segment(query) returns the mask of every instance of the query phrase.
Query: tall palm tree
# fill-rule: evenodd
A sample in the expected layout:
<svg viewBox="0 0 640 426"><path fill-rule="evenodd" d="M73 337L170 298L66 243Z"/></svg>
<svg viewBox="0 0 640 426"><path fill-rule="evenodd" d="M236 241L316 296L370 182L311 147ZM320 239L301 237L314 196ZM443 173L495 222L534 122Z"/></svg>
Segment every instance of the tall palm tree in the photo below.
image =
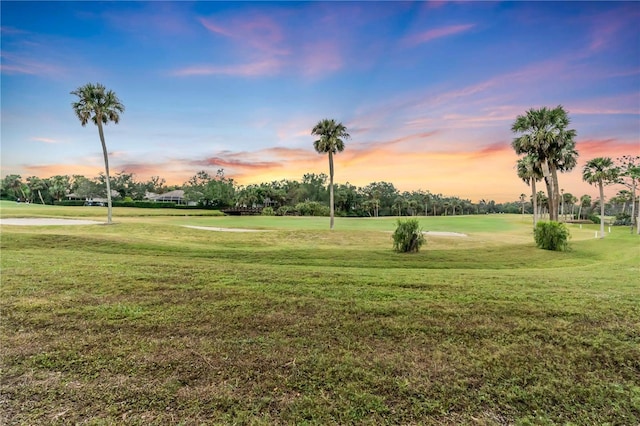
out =
<svg viewBox="0 0 640 426"><path fill-rule="evenodd" d="M323 119L318 122L312 130L311 134L320 137L314 143L315 150L319 153L328 154L329 159L330 179L329 185L330 187L330 229L334 228L334 183L333 185L334 174L333 155L344 150L344 139L351 138L346 128L342 123L338 123L332 119Z"/></svg>
<svg viewBox="0 0 640 426"><path fill-rule="evenodd" d="M533 224L534 230L537 223L537 197L536 182L542 178L542 172L540 168L540 165L537 159L534 155L529 154L517 161L517 171L518 175L527 185L531 186L532 192Z"/></svg>
<svg viewBox="0 0 640 426"><path fill-rule="evenodd" d="M615 182L618 178L619 170L614 164L611 158L607 157L599 157L588 161L584 167L582 175L584 181L588 182L590 184L597 184L599 188L600 202L600 238L604 238L604 210L605 206L604 197L604 185Z"/></svg>
<svg viewBox="0 0 640 426"><path fill-rule="evenodd" d="M113 91L107 89L100 83L94 84L89 83L70 93L78 97L78 101L71 104L83 127L91 120L98 128L104 159L108 209L108 223L112 224L112 206L110 180L108 158L108 154L104 137L103 124L107 124L111 121L117 124L120 118L120 113L124 112L125 108Z"/></svg>
<svg viewBox="0 0 640 426"><path fill-rule="evenodd" d="M560 198L557 172L570 171L576 164L577 152L575 148L575 140L576 134L575 130L566 129L570 122L567 113L561 105L553 109L549 109L545 107L538 109L531 109L524 115L518 116L512 126L512 132L518 136L513 140L512 145L517 154L533 154L539 159L547 189L550 220L558 221L558 209Z"/></svg>

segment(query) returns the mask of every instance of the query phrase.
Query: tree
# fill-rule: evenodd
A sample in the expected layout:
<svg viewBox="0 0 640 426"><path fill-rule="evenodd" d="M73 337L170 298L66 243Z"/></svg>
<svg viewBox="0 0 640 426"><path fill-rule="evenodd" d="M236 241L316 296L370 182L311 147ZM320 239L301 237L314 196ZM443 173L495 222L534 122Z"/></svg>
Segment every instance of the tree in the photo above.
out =
<svg viewBox="0 0 640 426"><path fill-rule="evenodd" d="M580 197L580 202L578 215L578 219L582 219L582 208L585 207L590 207L591 205L591 200L592 202L591 196L585 194Z"/></svg>
<svg viewBox="0 0 640 426"><path fill-rule="evenodd" d="M572 219L574 219L574 213L575 203L577 202L577 198L570 193L566 192L568 193L563 193L562 198L564 206L565 206L564 211L565 220L566 222L566 217L570 206L571 214L570 212L571 218Z"/></svg>
<svg viewBox="0 0 640 426"><path fill-rule="evenodd" d="M49 191L54 200L59 201L69 192L70 186L70 181L69 176L65 175L56 175L49 179L50 184Z"/></svg>
<svg viewBox="0 0 640 426"><path fill-rule="evenodd" d="M631 232L633 232L634 224L634 220L637 229L637 233L640 234L640 206L638 206L638 210L636 212L636 202L637 198L636 193L637 186L640 181L640 156L634 156L626 155L617 159L617 162L620 166L620 183L621 183L631 189L631 202L632 210L631 215L632 219L631 224ZM636 218L636 213L638 214Z"/></svg>
<svg viewBox="0 0 640 426"><path fill-rule="evenodd" d="M321 202L326 202L327 188L326 189L328 175L321 173L317 175L314 173L307 173L303 175L301 187L305 193L304 200L307 200Z"/></svg>
<svg viewBox="0 0 640 426"><path fill-rule="evenodd" d="M192 177L184 185L185 197L187 200L194 201L205 207L226 207L232 205L235 197L235 185L233 179L226 178L223 169L219 169L214 177L210 176L206 171L201 171ZM246 201L236 198L236 201Z"/></svg>
<svg viewBox="0 0 640 426"><path fill-rule="evenodd" d="M144 188L146 192L155 193L162 193L166 188L166 180L158 176L152 176L148 181L144 183Z"/></svg>
<svg viewBox="0 0 640 426"><path fill-rule="evenodd" d="M22 200L26 202L26 195L24 191L24 185L21 179L20 175L12 174L6 176L3 180L3 189L8 192L11 191L16 199L20 200L20 193L22 196Z"/></svg>
<svg viewBox="0 0 640 426"><path fill-rule="evenodd" d="M533 226L535 230L537 222L537 198L536 181L540 180L542 176L542 173L540 169L539 163L534 155L529 154L517 161L517 173L520 178L531 187L532 191L533 219ZM524 213L524 206L523 211Z"/></svg>
<svg viewBox="0 0 640 426"><path fill-rule="evenodd" d="M524 219L525 208L526 196L526 194L525 193L521 193L519 197L519 201L521 205L521 213Z"/></svg>
<svg viewBox="0 0 640 426"><path fill-rule="evenodd" d="M108 155L104 136L103 127L111 121L117 124L120 118L120 114L124 112L125 108L113 91L107 89L100 83L94 84L89 83L70 93L78 97L78 101L71 104L83 127L91 120L97 126L104 156L108 210L108 223L112 224L112 206L110 182Z"/></svg>
<svg viewBox="0 0 640 426"><path fill-rule="evenodd" d="M542 172L547 188L550 220L558 221L558 210L560 198L557 171L564 172L572 170L577 163L577 152L575 148L576 131L572 129L566 129L570 122L567 113L560 104L557 108L551 109L544 107L540 109L531 109L524 115L518 116L512 126L512 132L518 136L512 141L512 146L518 155L525 154L534 154L540 163Z"/></svg>
<svg viewBox="0 0 640 426"><path fill-rule="evenodd" d="M312 130L311 134L320 137L314 143L315 150L319 153L324 153L328 154L329 160L330 212L330 229L334 228L334 183L333 185L334 174L333 155L344 150L344 139L351 138L346 128L342 123L338 123L332 119L323 119L318 122Z"/></svg>
<svg viewBox="0 0 640 426"><path fill-rule="evenodd" d="M38 177L34 176L26 178L27 185L30 191L31 191L32 197L37 193L41 202L41 204L45 204L44 200L42 196L42 190L47 189L44 181ZM34 202L33 198L30 202Z"/></svg>
<svg viewBox="0 0 640 426"><path fill-rule="evenodd" d="M599 188L600 200L600 238L604 238L604 211L605 207L604 198L604 185L614 183L618 177L619 173L619 169L615 167L613 161L608 157L599 157L588 161L584 167L582 175L584 181L590 184L597 184Z"/></svg>

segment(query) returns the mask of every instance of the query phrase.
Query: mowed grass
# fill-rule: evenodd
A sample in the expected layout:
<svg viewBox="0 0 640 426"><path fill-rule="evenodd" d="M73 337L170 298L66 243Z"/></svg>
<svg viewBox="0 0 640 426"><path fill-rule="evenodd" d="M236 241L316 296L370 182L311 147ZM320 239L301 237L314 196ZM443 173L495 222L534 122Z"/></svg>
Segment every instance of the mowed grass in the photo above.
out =
<svg viewBox="0 0 640 426"><path fill-rule="evenodd" d="M557 253L534 248L529 219L511 215L421 218L423 229L467 233L468 237L427 237L427 244L419 254L403 255L391 251L395 219L337 219L335 231L328 231L328 218L298 218L159 216L114 209L115 225L23 227L2 225L1 242L2 377L0 399L3 424L510 424L636 424L640 423L640 238L619 227L603 240L592 239L596 226L572 227L572 251ZM266 231L241 233L203 231L179 225L262 229ZM74 212L37 207L32 215L82 217ZM11 216L3 203L1 217Z"/></svg>

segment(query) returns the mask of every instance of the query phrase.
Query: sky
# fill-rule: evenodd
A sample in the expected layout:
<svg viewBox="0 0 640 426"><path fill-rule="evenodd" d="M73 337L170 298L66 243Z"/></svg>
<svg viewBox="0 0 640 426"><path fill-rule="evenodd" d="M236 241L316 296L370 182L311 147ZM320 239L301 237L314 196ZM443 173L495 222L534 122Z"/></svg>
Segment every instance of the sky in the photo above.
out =
<svg viewBox="0 0 640 426"><path fill-rule="evenodd" d="M422 190L473 200L513 201L531 190L516 175L511 126L517 116L532 108L564 106L577 133L578 167L560 176L560 188L575 195L598 195L598 189L581 181L581 169L589 158L640 154L640 2L39 2L2 0L1 7L1 174L48 177L59 174L96 176L105 169L97 128L90 123L82 128L70 105L75 99L70 92L87 83L100 83L115 92L126 108L117 125L111 123L104 128L111 173L132 172L138 181L161 175L169 184L180 185L202 169L213 175L219 168L241 185L284 179L301 180L305 173L328 173L328 157L314 152L311 130L320 119L331 118L343 123L350 134L344 152L335 155L335 182L361 186L380 181L392 182L400 191Z"/></svg>

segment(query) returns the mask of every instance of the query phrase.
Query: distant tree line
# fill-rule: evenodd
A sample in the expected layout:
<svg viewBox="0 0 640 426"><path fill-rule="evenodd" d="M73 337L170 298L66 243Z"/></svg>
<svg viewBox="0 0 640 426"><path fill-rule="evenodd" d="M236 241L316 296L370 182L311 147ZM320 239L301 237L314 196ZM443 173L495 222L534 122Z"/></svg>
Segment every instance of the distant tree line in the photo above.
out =
<svg viewBox="0 0 640 426"><path fill-rule="evenodd" d="M181 185L175 186L166 185L166 180L158 175L146 180L137 180L133 173L119 172L111 176L111 191L115 201L142 201L164 193L180 189L184 190L184 201L206 208L223 209L233 207L251 207L262 208L267 213L277 215L302 215L329 216L329 192L328 176L324 174L307 173L299 180L285 179L257 184L239 185L221 169L214 174L203 171L197 173ZM533 214L533 201L523 193L517 201L501 203L484 199L474 202L468 199L431 192L427 190L400 191L391 182L379 181L360 187L347 183L336 183L334 194L336 216L376 217L381 216L431 216L506 213ZM106 179L102 173L92 179L81 175L58 175L48 178L31 176L24 179L19 175L13 174L5 176L1 183L0 194L1 199L47 204L54 204L71 198L83 200L106 198ZM599 200L586 195L579 197L561 191L560 215L562 219L579 218L588 218L595 209L599 209ZM605 204L605 210L609 216L632 211L631 191L625 189L620 191ZM548 215L545 193L539 190L537 203L539 216Z"/></svg>

